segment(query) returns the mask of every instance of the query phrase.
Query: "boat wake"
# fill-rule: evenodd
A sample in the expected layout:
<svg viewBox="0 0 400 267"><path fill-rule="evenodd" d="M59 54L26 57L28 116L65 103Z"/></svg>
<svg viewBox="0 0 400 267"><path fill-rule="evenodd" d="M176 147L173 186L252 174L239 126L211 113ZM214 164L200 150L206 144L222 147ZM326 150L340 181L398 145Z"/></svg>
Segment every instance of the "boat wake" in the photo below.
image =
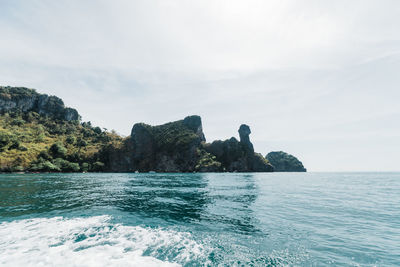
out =
<svg viewBox="0 0 400 267"><path fill-rule="evenodd" d="M5 266L89 266L173 266L186 265L199 260L207 254L203 245L193 240L190 234L159 228L146 228L138 226L127 226L111 223L111 216L94 216L96 217L66 219L62 217L29 219L0 223L0 265Z"/></svg>

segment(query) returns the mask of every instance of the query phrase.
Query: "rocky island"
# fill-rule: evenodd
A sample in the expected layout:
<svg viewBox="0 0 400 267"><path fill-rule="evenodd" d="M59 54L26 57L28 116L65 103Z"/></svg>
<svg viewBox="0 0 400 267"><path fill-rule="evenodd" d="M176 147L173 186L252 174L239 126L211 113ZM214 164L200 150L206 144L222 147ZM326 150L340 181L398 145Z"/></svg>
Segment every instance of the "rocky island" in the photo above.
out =
<svg viewBox="0 0 400 267"><path fill-rule="evenodd" d="M266 159L274 166L274 170L277 172L304 172L308 171L304 167L301 161L300 161L295 157L294 156L282 151L277 151L275 152L271 152L266 155Z"/></svg>
<svg viewBox="0 0 400 267"><path fill-rule="evenodd" d="M62 172L94 171L117 172L268 172L274 171L274 164L269 161L269 157L264 157L255 151L250 139L251 131L249 125L241 124L238 131L239 140L234 137L224 141L217 140L207 144L203 131L202 122L200 116L189 116L181 120L156 126L140 123L134 124L130 136L124 138L113 132L109 132L98 127L93 127L90 122L82 122L79 113L74 109L66 107L60 98L37 93L34 89L19 87L0 87L0 171ZM274 160L276 169L280 171L282 164Z"/></svg>
<svg viewBox="0 0 400 267"><path fill-rule="evenodd" d="M133 171L146 172L150 171L163 172L215 172L226 171L249 172L258 172L273 171L273 168L266 159L259 154L255 153L249 138L250 128L246 125L241 125L239 129L240 141L233 137L229 140L207 143L202 128L201 118L195 115L189 116L181 120L157 126L152 126L142 123L138 123L133 126L131 136L125 140L120 148L110 147L105 154L108 155L106 162L110 171Z"/></svg>

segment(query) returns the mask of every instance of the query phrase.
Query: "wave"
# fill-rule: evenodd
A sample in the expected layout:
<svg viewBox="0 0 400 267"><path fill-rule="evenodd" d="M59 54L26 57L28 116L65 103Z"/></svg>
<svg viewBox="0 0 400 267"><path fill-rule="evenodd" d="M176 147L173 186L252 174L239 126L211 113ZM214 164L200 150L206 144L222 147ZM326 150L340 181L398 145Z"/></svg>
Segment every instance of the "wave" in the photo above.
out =
<svg viewBox="0 0 400 267"><path fill-rule="evenodd" d="M181 232L159 228L146 228L138 226L128 226L112 223L110 216L93 216L95 217L69 219L61 217L27 219L0 223L0 265L5 266L112 266L175 266L186 265L198 260L207 254L203 245L193 240L190 233Z"/></svg>

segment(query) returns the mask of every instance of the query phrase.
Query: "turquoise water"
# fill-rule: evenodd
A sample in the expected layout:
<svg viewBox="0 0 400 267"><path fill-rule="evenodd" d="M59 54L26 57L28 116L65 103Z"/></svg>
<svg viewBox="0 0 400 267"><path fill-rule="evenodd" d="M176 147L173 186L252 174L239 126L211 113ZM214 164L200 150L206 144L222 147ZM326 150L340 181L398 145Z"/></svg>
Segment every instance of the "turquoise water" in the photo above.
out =
<svg viewBox="0 0 400 267"><path fill-rule="evenodd" d="M232 173L210 174L88 174L16 174L0 175L0 266L9 266L205 266L400 266L400 173L269 173L247 174Z"/></svg>

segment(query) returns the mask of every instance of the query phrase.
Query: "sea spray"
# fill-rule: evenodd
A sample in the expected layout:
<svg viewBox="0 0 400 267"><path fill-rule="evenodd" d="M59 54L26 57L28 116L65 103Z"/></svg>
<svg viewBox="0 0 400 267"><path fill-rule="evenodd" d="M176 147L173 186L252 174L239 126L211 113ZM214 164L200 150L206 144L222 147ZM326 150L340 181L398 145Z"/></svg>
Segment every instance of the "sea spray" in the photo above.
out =
<svg viewBox="0 0 400 267"><path fill-rule="evenodd" d="M110 216L92 216L94 217L68 219L61 217L27 219L0 223L0 265L5 266L41 265L46 266L127 266L131 265L140 266L178 266L203 256L204 250L202 245L192 240L190 234L169 230L146 228L138 226L126 226L119 224L112 224Z"/></svg>

